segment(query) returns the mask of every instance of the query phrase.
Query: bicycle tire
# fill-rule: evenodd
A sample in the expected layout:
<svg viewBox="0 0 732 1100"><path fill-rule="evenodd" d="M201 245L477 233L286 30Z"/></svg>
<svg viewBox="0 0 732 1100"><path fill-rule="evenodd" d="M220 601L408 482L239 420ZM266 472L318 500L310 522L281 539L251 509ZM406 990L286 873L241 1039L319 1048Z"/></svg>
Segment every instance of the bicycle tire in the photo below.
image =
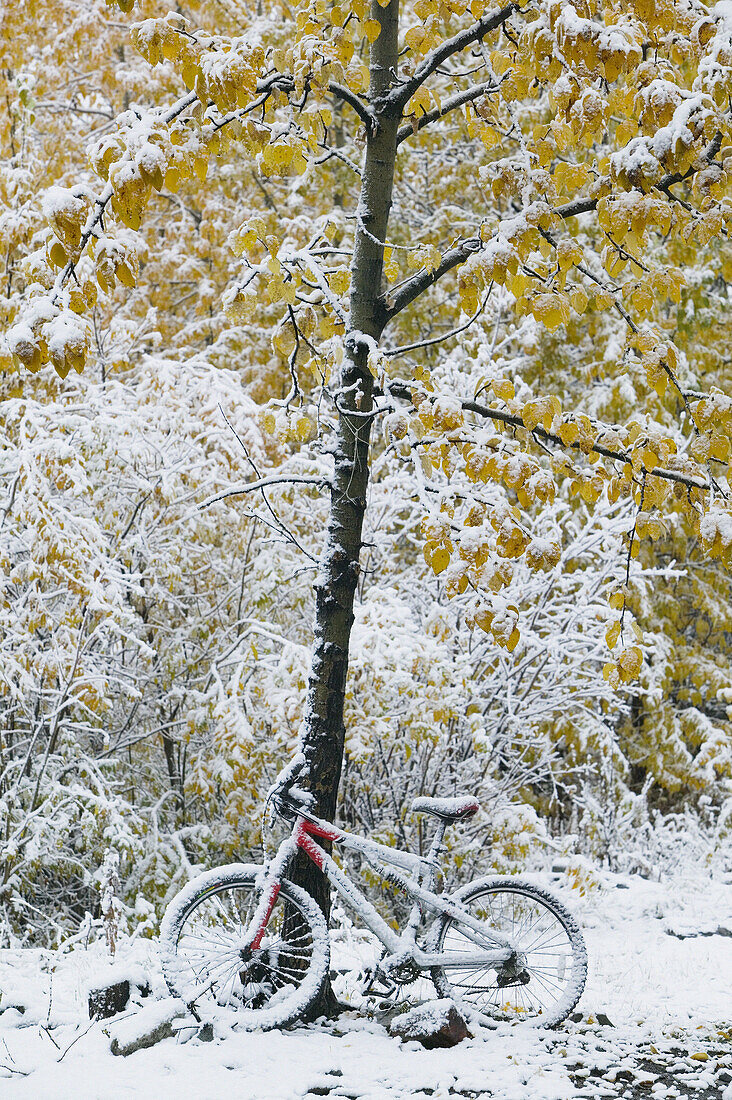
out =
<svg viewBox="0 0 732 1100"><path fill-rule="evenodd" d="M237 1025L247 1030L282 1028L301 1017L317 996L328 971L330 954L327 925L319 906L306 891L284 879L259 949L245 956L241 948L241 939L259 898L260 866L234 863L206 872L190 882L170 903L163 918L160 937L162 970L170 992L183 1000L200 1020L233 1009Z"/></svg>
<svg viewBox="0 0 732 1100"><path fill-rule="evenodd" d="M574 918L561 901L548 891L518 878L491 877L471 882L450 896L467 907L473 916L485 921L489 929L511 938L519 952L510 963L499 966L452 968L432 967L431 977L438 994L495 1019L511 1020L548 1028L556 1026L570 1014L582 995L587 975L587 952L581 932ZM427 950L475 950L475 943L459 931L460 921L447 915L436 918L428 937Z"/></svg>

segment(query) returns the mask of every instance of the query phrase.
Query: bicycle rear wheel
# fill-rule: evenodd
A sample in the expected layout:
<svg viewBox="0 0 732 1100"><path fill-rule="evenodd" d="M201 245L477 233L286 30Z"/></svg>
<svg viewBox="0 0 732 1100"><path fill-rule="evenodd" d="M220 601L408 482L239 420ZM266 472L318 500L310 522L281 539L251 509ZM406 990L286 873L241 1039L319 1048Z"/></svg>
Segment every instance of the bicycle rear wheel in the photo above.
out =
<svg viewBox="0 0 732 1100"><path fill-rule="evenodd" d="M322 912L307 892L284 880L258 950L244 949L244 934L261 895L257 880L261 869L255 865L234 864L208 871L188 884L168 906L161 927L161 959L164 976L171 992L185 1001L200 1018L222 1010L234 1010L237 1024L249 1029L282 1027L301 1017L318 993L329 967L329 938Z"/></svg>
<svg viewBox="0 0 732 1100"><path fill-rule="evenodd" d="M511 942L516 950L512 959L502 965L488 964L483 967L435 967L430 973L439 996L449 997L493 1018L531 1023L535 1026L553 1027L567 1017L579 1000L586 982L587 956L584 941L575 920L562 903L549 892L516 878L486 878L467 885L453 895L454 900L467 907L472 917L485 924L487 936L493 933ZM441 917L435 921L429 939L429 950L450 953L476 952L475 933L466 927L463 932L459 918Z"/></svg>

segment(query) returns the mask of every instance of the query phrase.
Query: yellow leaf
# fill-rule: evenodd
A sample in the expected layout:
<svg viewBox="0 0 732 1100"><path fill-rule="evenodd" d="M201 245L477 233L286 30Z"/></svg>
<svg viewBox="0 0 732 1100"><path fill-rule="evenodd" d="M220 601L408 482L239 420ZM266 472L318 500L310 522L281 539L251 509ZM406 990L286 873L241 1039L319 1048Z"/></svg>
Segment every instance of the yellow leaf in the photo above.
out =
<svg viewBox="0 0 732 1100"><path fill-rule="evenodd" d="M306 442L312 437L313 431L313 423L307 415L303 415L297 419L295 427L295 435L298 440L302 442Z"/></svg>
<svg viewBox="0 0 732 1100"><path fill-rule="evenodd" d="M127 264L123 262L117 265L115 273L120 282L124 286L128 288L134 288L136 281L133 272Z"/></svg>
<svg viewBox="0 0 732 1100"><path fill-rule="evenodd" d="M629 682L637 678L641 670L643 658L641 649L635 646L623 651L618 659L617 665L621 680L624 682Z"/></svg>
<svg viewBox="0 0 732 1100"><path fill-rule="evenodd" d="M441 574L450 562L450 554L447 549L440 547L433 553L431 562L432 568L435 574Z"/></svg>
<svg viewBox="0 0 732 1100"><path fill-rule="evenodd" d="M515 387L513 381L504 378L502 379L494 379L491 383L491 387L497 398L506 401L513 399L515 396Z"/></svg>
<svg viewBox="0 0 732 1100"><path fill-rule="evenodd" d="M431 93L423 84L412 97L409 103L407 113L414 115L419 118L430 110L432 106Z"/></svg>
<svg viewBox="0 0 732 1100"><path fill-rule="evenodd" d="M474 614L474 620L477 626L487 633L490 631L494 615L488 608L481 608Z"/></svg>
<svg viewBox="0 0 732 1100"><path fill-rule="evenodd" d="M57 267L62 267L67 263L68 257L66 251L61 243L56 240L51 247L49 255L52 264Z"/></svg>
<svg viewBox="0 0 732 1100"><path fill-rule="evenodd" d="M372 44L376 41L381 31L381 26L378 20L368 19L362 24L362 29L369 42Z"/></svg>
<svg viewBox="0 0 732 1100"><path fill-rule="evenodd" d="M421 52L420 47L426 36L426 31L421 27L413 27L408 30L405 35L405 43L412 51Z"/></svg>
<svg viewBox="0 0 732 1100"><path fill-rule="evenodd" d="M351 279L349 271L344 268L328 275L328 281L331 288L339 296L345 294L349 288Z"/></svg>
<svg viewBox="0 0 732 1100"><path fill-rule="evenodd" d="M553 330L569 321L570 315L570 304L567 296L560 293L544 293L536 296L531 303L531 308L533 316L544 324L548 329Z"/></svg>
<svg viewBox="0 0 732 1100"><path fill-rule="evenodd" d="M588 306L589 298L585 290L581 287L578 287L570 293L570 302L573 309L579 314L583 314Z"/></svg>
<svg viewBox="0 0 732 1100"><path fill-rule="evenodd" d="M272 175L279 173L288 168L293 158L293 147L284 143L279 144L270 144L264 147L261 156L261 167L264 173Z"/></svg>
<svg viewBox="0 0 732 1100"><path fill-rule="evenodd" d="M578 425L575 422L570 421L561 423L558 429L558 433L563 443L568 446L572 444L578 440L580 434Z"/></svg>

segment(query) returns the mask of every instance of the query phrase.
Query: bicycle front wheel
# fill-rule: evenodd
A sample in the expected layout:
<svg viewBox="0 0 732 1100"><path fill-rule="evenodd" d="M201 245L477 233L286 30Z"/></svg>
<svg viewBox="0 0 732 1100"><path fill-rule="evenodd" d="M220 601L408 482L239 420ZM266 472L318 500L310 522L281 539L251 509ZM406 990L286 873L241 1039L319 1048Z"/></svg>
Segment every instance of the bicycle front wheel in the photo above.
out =
<svg viewBox="0 0 732 1100"><path fill-rule="evenodd" d="M513 944L514 954L505 964L462 967L443 966L432 969L431 976L439 996L449 997L493 1018L531 1023L536 1026L553 1027L566 1018L578 1002L585 985L587 970L587 954L583 938L575 920L562 903L549 892L516 878L486 878L467 885L453 895L454 900L467 907L472 917L484 924L488 938L493 934ZM463 954L476 951L475 932L453 917L440 917L434 923L428 949L439 952Z"/></svg>
<svg viewBox="0 0 732 1100"><path fill-rule="evenodd" d="M247 1029L283 1027L299 1018L317 996L329 968L329 944L327 926L320 908L306 891L284 880L259 948L250 950L244 947L244 935L261 894L257 882L261 869L255 865L235 864L208 871L188 884L168 906L161 927L161 959L164 976L171 993L179 997L201 1018L222 1009L235 1010L237 1024Z"/></svg>

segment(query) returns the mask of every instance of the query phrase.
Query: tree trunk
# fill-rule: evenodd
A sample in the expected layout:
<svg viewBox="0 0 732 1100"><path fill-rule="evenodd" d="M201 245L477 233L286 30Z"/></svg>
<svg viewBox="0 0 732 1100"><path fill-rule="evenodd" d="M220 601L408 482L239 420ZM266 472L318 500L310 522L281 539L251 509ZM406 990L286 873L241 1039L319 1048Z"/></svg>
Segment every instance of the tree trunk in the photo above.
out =
<svg viewBox="0 0 732 1100"><path fill-rule="evenodd" d="M369 443L372 420L373 378L367 366L368 349L362 336L378 341L384 324L378 304L382 281L383 251L391 203L400 111L379 111L380 99L396 81L398 58L398 26L399 0L393 0L384 8L372 0L372 18L380 21L381 33L371 48L369 99L377 122L367 140L351 274L350 323L338 396L339 421L327 540L315 589L316 599L313 655L305 710L302 746L309 766L310 788L316 799L316 813L329 820L334 820L344 749L344 702L355 593L360 571L359 561L369 473ZM327 879L301 854L292 875L314 897L328 918L331 907ZM328 981L310 1015L334 1015L338 1007Z"/></svg>

